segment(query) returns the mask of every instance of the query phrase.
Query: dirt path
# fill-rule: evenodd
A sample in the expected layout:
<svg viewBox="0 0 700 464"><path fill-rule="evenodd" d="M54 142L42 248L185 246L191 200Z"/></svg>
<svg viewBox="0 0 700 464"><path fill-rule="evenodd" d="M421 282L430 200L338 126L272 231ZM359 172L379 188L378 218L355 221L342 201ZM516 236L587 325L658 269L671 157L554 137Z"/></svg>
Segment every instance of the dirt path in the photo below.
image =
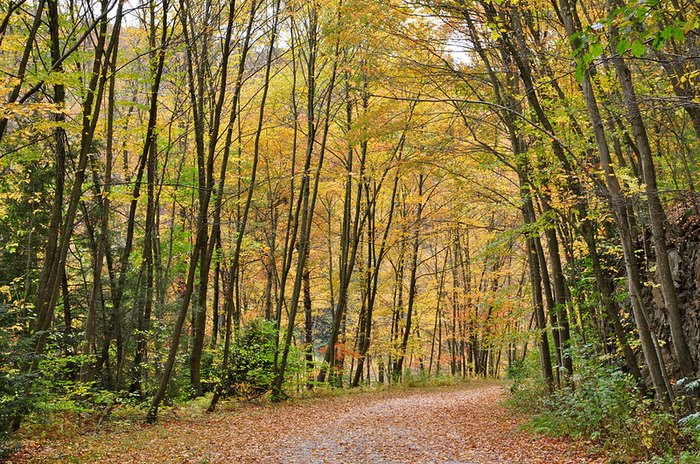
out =
<svg viewBox="0 0 700 464"><path fill-rule="evenodd" d="M308 400L271 406L248 406L204 417L180 418L151 427L139 426L128 431L91 434L68 441L29 443L22 453L11 462L103 462L126 463L170 462L175 463L413 463L457 464L538 463L542 464L600 462L586 457L584 451L565 441L535 438L520 430L521 419L499 405L502 398L501 385L477 385L436 389L421 389Z"/></svg>

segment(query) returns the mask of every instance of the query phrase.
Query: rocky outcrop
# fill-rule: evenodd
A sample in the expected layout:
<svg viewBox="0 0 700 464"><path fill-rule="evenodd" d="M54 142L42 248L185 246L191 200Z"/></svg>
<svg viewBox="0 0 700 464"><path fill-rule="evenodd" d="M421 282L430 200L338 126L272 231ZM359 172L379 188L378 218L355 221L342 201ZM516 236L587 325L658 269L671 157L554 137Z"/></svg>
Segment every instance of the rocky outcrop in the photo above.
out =
<svg viewBox="0 0 700 464"><path fill-rule="evenodd" d="M670 212L669 219L672 239L669 245L669 257L684 323L684 331L696 366L700 365L700 211L689 205L679 205ZM672 343L663 298L655 271L654 256L650 255L645 296L649 307L651 308L650 321L661 343L661 349L669 371L677 378L677 364L673 356Z"/></svg>

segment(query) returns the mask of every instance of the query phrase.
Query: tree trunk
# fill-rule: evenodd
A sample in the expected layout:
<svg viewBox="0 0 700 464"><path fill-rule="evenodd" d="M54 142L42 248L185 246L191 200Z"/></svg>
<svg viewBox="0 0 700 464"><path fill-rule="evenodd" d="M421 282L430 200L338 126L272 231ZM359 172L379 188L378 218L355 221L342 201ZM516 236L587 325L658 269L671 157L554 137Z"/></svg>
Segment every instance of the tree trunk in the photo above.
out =
<svg viewBox="0 0 700 464"><path fill-rule="evenodd" d="M673 348L683 376L695 376L695 368L683 328L683 321L678 303L676 290L671 270L668 253L665 228L666 216L660 200L651 148L633 85L631 73L624 60L616 51L618 33L616 27L611 26L611 41L612 61L622 89L623 98L627 109L629 120L640 155L643 175L656 256L656 264L669 323L673 344Z"/></svg>

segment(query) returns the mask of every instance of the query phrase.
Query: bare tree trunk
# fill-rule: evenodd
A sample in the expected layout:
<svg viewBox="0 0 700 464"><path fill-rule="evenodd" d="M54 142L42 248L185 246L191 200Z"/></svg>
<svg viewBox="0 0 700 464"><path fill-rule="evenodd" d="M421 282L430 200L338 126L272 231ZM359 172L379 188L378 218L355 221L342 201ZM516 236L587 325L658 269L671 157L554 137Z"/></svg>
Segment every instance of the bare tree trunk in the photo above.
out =
<svg viewBox="0 0 700 464"><path fill-rule="evenodd" d="M307 74L307 111L308 115L306 157L304 165L304 173L300 187L300 194L295 215L300 218L299 246L296 273L289 310L287 327L284 336L284 341L281 354L276 353L275 358L276 375L273 390L273 399L280 400L284 395L282 390L294 328L301 290L303 271L303 257L307 249L320 179L320 171L323 166L331 115L332 95L335 85L339 63L340 51L339 37L336 39L329 82L326 91L324 122L319 150L319 155L314 176L311 175L311 164L318 130L315 109L317 93L316 79L319 38L318 12L315 6L311 6L307 35L308 41ZM336 19L340 22L340 10Z"/></svg>
<svg viewBox="0 0 700 464"><path fill-rule="evenodd" d="M344 344L344 333L343 326L346 319L348 292L350 283L354 269L363 226L366 219L366 213L361 219L362 188L367 152L367 141L361 143L360 165L358 169L359 179L355 201L353 206L353 179L356 175L353 167L354 149L349 144L345 165L347 173L346 178L340 250L338 300L333 316L333 322L331 336L326 351L324 360L331 380L342 379L342 362L343 354L335 352L338 343ZM352 130L352 103L349 93L349 76L346 76L345 96L346 100L346 131ZM368 96L365 89L362 101L363 109L367 112ZM322 368L318 377L319 382L325 381L326 369Z"/></svg>
<svg viewBox="0 0 700 464"><path fill-rule="evenodd" d="M89 159L89 154L98 119L110 56L114 50L118 41L122 12L121 2L116 13L114 31L107 46L107 21L105 17L100 26L91 76L83 104L81 146L73 184L61 232L58 238L58 244L54 255L47 254L34 305L37 317L32 330L37 335L34 344L34 353L42 354L53 316L53 312L60 287L59 270L66 258L70 245L73 229L82 195L82 188ZM108 3L102 0L102 12L108 11ZM38 356L31 367L37 368Z"/></svg>
<svg viewBox="0 0 700 464"><path fill-rule="evenodd" d="M314 353L313 340L313 326L312 305L309 260L309 247L307 247L306 254L303 259L305 261L302 275L303 283L304 324L304 348L307 373L307 379L306 388L310 390L313 386Z"/></svg>
<svg viewBox="0 0 700 464"><path fill-rule="evenodd" d="M393 369L396 375L400 376L403 371L403 364L407 351L408 341L412 327L412 320L414 309L415 298L417 291L417 282L418 252L420 244L420 227L422 223L422 215L424 207L424 201L422 197L425 179L424 175L420 173L418 181L418 192L419 200L416 206L416 211L413 240L411 254L411 263L409 283L409 290L406 314L406 320L403 329L403 335L400 346L398 358L394 363Z"/></svg>
<svg viewBox="0 0 700 464"><path fill-rule="evenodd" d="M228 83L228 64L232 49L232 30L236 14L235 3L230 3L228 12L226 31L223 43L221 69L218 91L212 111L209 132L209 143L206 149L206 162L205 158L204 121L203 107L201 105L205 91L204 75L208 60L208 42L205 35L199 59L196 78L189 68L190 86L190 97L193 104L193 114L195 122L195 134L197 138L197 154L200 209L204 205L208 208L214 185L214 162ZM194 310L193 341L190 357L190 377L195 396L201 396L203 392L200 373L206 323L206 308L210 267L217 236L221 225L215 221L210 239L208 232L208 215L206 211L202 217L205 222L201 224L204 244L199 257L199 280L197 300ZM228 136L232 127L237 109L245 63L259 2L252 1L235 83ZM226 163L223 163L217 198L215 202L216 210L215 216L220 218L221 198L224 186ZM188 54L188 65L192 65L192 55ZM229 150L229 142L224 149ZM239 240L243 233L239 230ZM256 179L253 173L252 184ZM253 163L257 164L257 156ZM226 153L225 160L229 161Z"/></svg>
<svg viewBox="0 0 700 464"><path fill-rule="evenodd" d="M158 408L165 397L177 354L182 330L188 311L194 288L194 281L201 254L207 252L208 232L207 228L208 220L208 209L212 188L207 188L200 196L200 202L196 225L196 236L195 243L190 255L189 267L181 300L181 304L174 327L167 359L164 366L158 389L152 400L147 416L147 422L155 422L157 418ZM213 168L214 149L211 150L205 167L203 156L204 152L203 122L200 108L196 104L192 106L197 138L198 163L200 186L203 178L209 173L209 180L203 183L210 187ZM195 84L193 58L189 49L186 55L188 62L190 96L193 102L198 102ZM181 17L186 43L189 39L189 28L186 15L182 13ZM220 115L224 92L222 88L217 110ZM218 121L212 131L218 137ZM244 47L241 62L245 60L244 55L248 47ZM193 384L197 381L199 372L196 372ZM180 7L184 8L182 1ZM236 111L234 106L232 111ZM215 144L215 140L210 143Z"/></svg>
<svg viewBox="0 0 700 464"><path fill-rule="evenodd" d="M428 366L428 375L432 375L432 369L435 350L436 339L437 337L438 348L436 375L439 375L440 369L440 350L439 345L441 342L441 337L438 337L440 330L441 309L442 295L444 290L445 274L447 266L449 253L445 252L445 257L441 269L438 268L438 254L435 255L435 274L440 275L437 292L437 299L435 311L435 316L431 343L430 356Z"/></svg>
<svg viewBox="0 0 700 464"><path fill-rule="evenodd" d="M590 73L592 69L585 69L581 85L599 153L610 195L610 202L615 215L623 250L635 320L645 358L655 389L658 401L668 406L670 399L664 379L660 360L657 355L641 297L641 278L633 244L626 208L626 200L613 170L608 143L605 137L604 126L594 92ZM579 32L580 26L575 6L567 0L560 0L559 7L568 37L573 37Z"/></svg>
<svg viewBox="0 0 700 464"><path fill-rule="evenodd" d="M628 116L640 155L651 226L653 235L657 269L667 313L673 344L673 349L680 367L682 375L687 376L695 375L695 366L687 342L683 327L683 323L669 260L665 227L666 217L659 195L651 147L642 117L633 85L631 73L624 60L616 51L618 32L614 24L611 28L611 41L612 61L622 89L623 98L627 108ZM613 9L612 2L608 0L608 8Z"/></svg>

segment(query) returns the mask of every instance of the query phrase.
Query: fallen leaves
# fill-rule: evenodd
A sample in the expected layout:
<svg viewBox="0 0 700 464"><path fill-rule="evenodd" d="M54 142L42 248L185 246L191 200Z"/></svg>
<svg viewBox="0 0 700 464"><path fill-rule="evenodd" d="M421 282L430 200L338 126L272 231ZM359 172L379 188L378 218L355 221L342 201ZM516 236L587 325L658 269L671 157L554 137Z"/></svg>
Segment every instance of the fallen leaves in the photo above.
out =
<svg viewBox="0 0 700 464"><path fill-rule="evenodd" d="M424 390L396 391L297 401L273 405L249 405L207 416L167 421L152 427L140 427L125 433L106 433L44 443L28 442L19 454L9 461L15 463L51 462L176 463L450 463L494 464L499 463L558 464L603 462L602 458L589 456L581 446L564 440L534 437L519 428L524 418L501 406L502 395L501 386L493 384L479 384L469 386Z"/></svg>

